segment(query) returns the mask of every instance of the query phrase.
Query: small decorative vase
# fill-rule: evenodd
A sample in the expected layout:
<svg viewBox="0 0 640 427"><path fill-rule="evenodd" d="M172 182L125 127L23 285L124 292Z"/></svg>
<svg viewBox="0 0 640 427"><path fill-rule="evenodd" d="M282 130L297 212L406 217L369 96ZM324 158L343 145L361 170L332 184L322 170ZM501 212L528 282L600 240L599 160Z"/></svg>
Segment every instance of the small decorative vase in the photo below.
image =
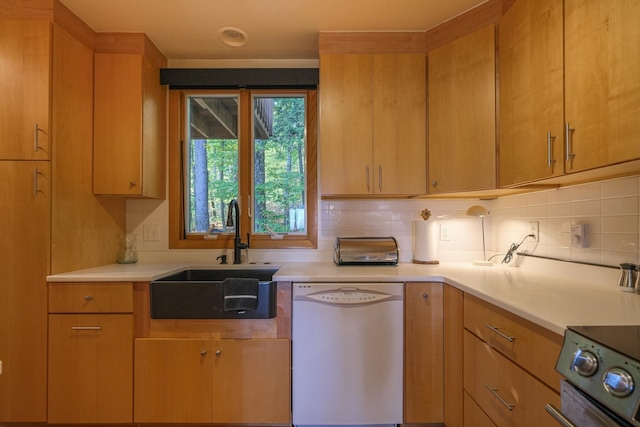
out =
<svg viewBox="0 0 640 427"><path fill-rule="evenodd" d="M117 263L124 264L129 264L136 263L138 259L138 254L135 245L136 236L135 232L130 234L121 234L118 236L119 240L119 247L117 255Z"/></svg>

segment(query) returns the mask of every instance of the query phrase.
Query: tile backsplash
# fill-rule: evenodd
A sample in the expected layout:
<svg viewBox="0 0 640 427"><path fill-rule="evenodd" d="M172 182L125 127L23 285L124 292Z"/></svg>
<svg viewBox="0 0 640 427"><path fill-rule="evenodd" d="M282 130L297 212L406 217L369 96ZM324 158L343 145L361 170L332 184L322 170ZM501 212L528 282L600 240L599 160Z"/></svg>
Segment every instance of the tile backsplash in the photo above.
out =
<svg viewBox="0 0 640 427"><path fill-rule="evenodd" d="M640 176L635 176L503 197L493 200L461 199L368 200L323 200L319 202L318 221L319 227L318 248L313 250L249 250L249 260L258 262L309 261L331 261L335 236L394 236L398 240L401 261L410 262L413 258L413 221L419 219L419 213L427 207L432 213L431 221L437 221L437 259L444 261L464 261L482 258L482 237L481 218L466 216L467 207L478 204L486 207L491 213L485 220L485 235L487 254L499 262L512 244L523 242L518 251L545 257L612 266L625 262L640 263ZM141 261L160 262L176 261L199 262L213 262L220 251L212 250L169 250L167 237L168 223L168 201L128 200L127 205L127 232L137 233L137 245ZM588 248L572 247L571 225L586 224L588 231ZM527 237L530 221L537 221L539 228L539 242Z"/></svg>

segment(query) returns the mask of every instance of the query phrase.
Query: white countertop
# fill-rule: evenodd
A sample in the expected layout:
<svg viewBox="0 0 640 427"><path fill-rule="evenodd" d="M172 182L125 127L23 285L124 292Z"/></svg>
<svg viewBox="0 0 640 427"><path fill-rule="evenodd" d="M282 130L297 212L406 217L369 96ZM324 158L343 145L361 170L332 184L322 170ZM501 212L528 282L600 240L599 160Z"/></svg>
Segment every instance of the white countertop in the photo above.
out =
<svg viewBox="0 0 640 427"><path fill-rule="evenodd" d="M559 334L563 334L567 325L640 325L640 294L621 292L615 284L616 272L612 270L604 275L607 280L594 281L590 271L586 269L569 277L510 266L497 265L490 267L475 266L470 263L444 263L433 265L402 263L397 266L337 266L332 263L285 263L281 264L227 265L200 263L151 263L117 264L53 275L46 278L50 282L103 282L126 281L150 281L187 268L279 268L273 280L299 282L347 282L432 281L445 282Z"/></svg>

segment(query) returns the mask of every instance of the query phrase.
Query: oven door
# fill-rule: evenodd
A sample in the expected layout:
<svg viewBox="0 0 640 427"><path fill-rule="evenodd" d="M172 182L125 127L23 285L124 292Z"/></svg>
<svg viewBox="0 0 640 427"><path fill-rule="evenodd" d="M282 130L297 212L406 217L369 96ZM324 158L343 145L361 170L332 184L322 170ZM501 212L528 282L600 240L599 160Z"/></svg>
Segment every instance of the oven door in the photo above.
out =
<svg viewBox="0 0 640 427"><path fill-rule="evenodd" d="M562 427L634 427L629 423L622 419L593 400L568 382L564 380L561 383L561 411L549 404L545 407L547 411Z"/></svg>

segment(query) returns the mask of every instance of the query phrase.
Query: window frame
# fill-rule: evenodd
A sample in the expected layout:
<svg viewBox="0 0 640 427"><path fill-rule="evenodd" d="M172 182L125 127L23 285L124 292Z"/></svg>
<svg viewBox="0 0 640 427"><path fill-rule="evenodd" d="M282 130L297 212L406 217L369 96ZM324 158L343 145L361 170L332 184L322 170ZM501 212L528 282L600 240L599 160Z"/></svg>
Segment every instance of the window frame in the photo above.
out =
<svg viewBox="0 0 640 427"><path fill-rule="evenodd" d="M251 232L250 249L284 249L317 248L317 90L305 89L250 89L238 90L169 90L168 128L169 140L168 153L169 248L174 249L232 249L234 233L220 233L216 239L209 239L202 235L185 235L184 202L184 157L183 146L186 142L186 102L187 96L196 94L227 95L238 95L240 100L240 123L238 143L239 157L238 165L239 183L240 227L242 241L246 242L247 230L252 230L252 223L247 205L253 197L253 131L252 110L253 96L289 96L297 94L306 96L306 146L305 150L306 174L306 234L296 234L286 235L280 240L274 240L267 234Z"/></svg>

